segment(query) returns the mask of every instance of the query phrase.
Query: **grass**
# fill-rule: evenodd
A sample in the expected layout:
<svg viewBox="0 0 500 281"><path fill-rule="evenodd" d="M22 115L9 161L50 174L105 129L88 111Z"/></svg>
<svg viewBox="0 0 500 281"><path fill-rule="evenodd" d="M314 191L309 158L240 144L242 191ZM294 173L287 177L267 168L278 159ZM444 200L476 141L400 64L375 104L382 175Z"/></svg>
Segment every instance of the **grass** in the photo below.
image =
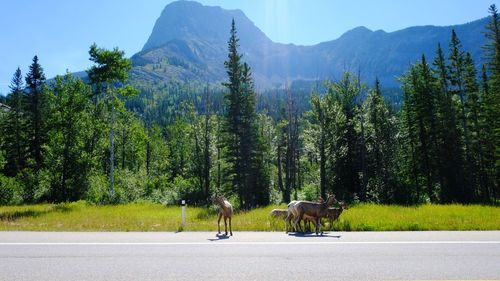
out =
<svg viewBox="0 0 500 281"><path fill-rule="evenodd" d="M180 207L166 207L161 205L142 202L123 205L109 206L96 206L82 202L61 204L45 204L21 206L6 206L0 207L0 231L18 230L31 231L177 231L181 229L180 224L181 216ZM338 231L391 231L432 230L500 230L500 207L473 205L425 205L410 207L367 204L361 204L344 211L339 221L334 223L332 229ZM282 220L274 220L269 218L269 212L274 208L285 208L285 205L260 208L247 212L238 212L233 218L233 231L284 231L284 224ZM187 206L187 222L182 231L215 231L217 227L217 214L213 208L197 208Z"/></svg>

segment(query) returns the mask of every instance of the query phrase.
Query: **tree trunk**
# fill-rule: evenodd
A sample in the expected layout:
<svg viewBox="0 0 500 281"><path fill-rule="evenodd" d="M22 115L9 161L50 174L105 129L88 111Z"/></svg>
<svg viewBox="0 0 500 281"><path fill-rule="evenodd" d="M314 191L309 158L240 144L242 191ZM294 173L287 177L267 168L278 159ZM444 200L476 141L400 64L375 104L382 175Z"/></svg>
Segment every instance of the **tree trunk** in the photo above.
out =
<svg viewBox="0 0 500 281"><path fill-rule="evenodd" d="M110 179L110 190L109 188L110 197L113 198L114 196L114 144L114 128L115 114L115 110L114 97L112 97L112 107L111 122L111 126L109 135L110 143L110 175L109 173Z"/></svg>

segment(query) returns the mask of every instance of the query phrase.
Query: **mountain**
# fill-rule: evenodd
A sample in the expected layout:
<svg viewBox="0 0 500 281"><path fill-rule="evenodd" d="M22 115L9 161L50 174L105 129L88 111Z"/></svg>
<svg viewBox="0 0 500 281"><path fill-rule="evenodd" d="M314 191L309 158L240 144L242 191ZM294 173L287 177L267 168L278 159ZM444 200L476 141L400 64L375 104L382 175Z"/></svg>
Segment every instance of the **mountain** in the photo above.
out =
<svg viewBox="0 0 500 281"><path fill-rule="evenodd" d="M156 83L174 80L186 81L217 82L227 79L224 64L227 57L227 43L232 18L235 20L243 60L252 67L254 79L258 88L276 87L288 82L299 80L338 79L345 70L360 73L362 80L371 83L378 77L383 85L393 87L398 85L397 77L402 75L410 65L420 59L422 54L432 61L438 42L447 51L452 29L456 31L463 45L463 49L470 52L478 65L481 64L482 51L481 46L485 44L484 32L488 17L470 23L446 27L430 26L412 27L388 33L381 30L373 31L365 27L358 27L347 32L337 39L311 46L302 46L272 42L241 10L226 10L219 7L208 7L192 1L178 1L167 5L156 22L152 32L142 51L132 57L134 67L131 74L131 80Z"/></svg>

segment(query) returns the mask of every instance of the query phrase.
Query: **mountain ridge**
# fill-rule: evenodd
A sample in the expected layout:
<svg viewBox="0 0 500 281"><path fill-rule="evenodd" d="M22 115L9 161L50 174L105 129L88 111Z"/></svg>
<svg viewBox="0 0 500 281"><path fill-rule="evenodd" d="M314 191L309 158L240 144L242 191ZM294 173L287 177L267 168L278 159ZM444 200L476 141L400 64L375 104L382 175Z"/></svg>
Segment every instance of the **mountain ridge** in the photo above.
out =
<svg viewBox="0 0 500 281"><path fill-rule="evenodd" d="M336 39L312 45L301 45L277 43L268 38L241 10L226 10L219 7L206 6L194 1L176 1L166 6L157 20L150 36L141 51L132 57L134 68L132 72L134 79L161 81L170 80L220 82L226 79L224 63L227 57L227 43L231 21L234 17L240 43L240 52L252 68L257 87L262 88L278 87L296 80L309 80L338 79L344 71L360 72L362 79L370 83L377 77L387 86L397 86L398 82L396 78L404 73L409 65L417 61L423 53L431 60L439 42L446 51L450 37L451 29L455 29L461 40L465 51L470 51L477 65L481 64L482 51L480 46L484 45L485 39L482 33L488 17L460 25L442 26L427 25L410 27L392 32L380 30L373 31L366 27L362 26L351 29Z"/></svg>

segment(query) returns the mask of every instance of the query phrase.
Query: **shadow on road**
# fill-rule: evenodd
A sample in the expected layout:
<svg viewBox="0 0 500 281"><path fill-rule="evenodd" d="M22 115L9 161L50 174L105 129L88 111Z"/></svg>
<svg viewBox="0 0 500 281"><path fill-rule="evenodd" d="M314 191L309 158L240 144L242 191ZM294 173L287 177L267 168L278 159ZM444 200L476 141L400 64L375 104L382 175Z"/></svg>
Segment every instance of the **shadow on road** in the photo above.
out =
<svg viewBox="0 0 500 281"><path fill-rule="evenodd" d="M206 240L213 241L219 241L227 239L231 238L230 237L230 236L223 234L216 234L216 238L209 238Z"/></svg>
<svg viewBox="0 0 500 281"><path fill-rule="evenodd" d="M292 233L288 233L289 236L292 236L300 238L305 238L320 237L324 237L335 238L340 239L342 237L339 235L332 235L326 232L323 233L319 235L317 235L313 233L308 233L294 232Z"/></svg>

